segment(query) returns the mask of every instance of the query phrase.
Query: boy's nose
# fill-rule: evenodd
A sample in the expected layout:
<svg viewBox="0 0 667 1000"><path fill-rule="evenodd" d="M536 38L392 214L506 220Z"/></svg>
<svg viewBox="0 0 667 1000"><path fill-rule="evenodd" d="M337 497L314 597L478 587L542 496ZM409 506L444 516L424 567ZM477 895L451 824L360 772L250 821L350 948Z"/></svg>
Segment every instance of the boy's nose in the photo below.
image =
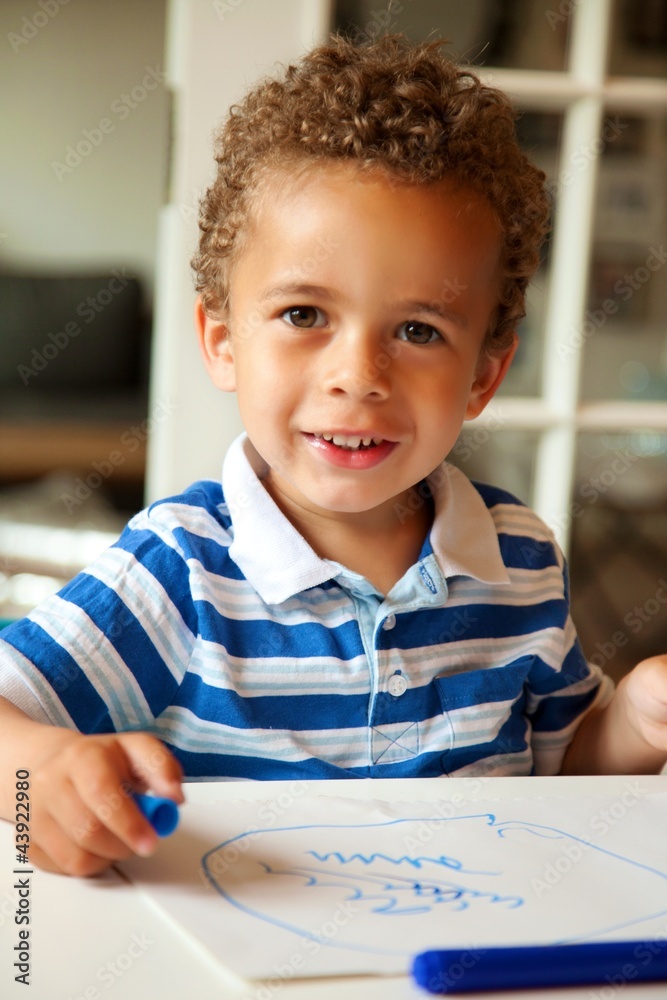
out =
<svg viewBox="0 0 667 1000"><path fill-rule="evenodd" d="M335 394L344 394L357 399L369 398L380 401L388 397L390 390L390 374L393 361L391 345L374 344L364 339L351 337L342 342L332 344L326 367L323 381L326 391Z"/></svg>

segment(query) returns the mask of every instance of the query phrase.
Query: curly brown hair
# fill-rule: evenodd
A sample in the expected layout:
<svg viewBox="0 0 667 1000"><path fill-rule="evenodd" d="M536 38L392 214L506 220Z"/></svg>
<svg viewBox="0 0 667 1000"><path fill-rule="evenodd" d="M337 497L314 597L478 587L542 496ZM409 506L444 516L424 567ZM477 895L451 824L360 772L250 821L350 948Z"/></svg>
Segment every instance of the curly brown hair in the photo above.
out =
<svg viewBox="0 0 667 1000"><path fill-rule="evenodd" d="M412 44L402 35L388 35L370 44L357 45L336 34L277 77L268 79L252 88L241 103L233 106L214 143L217 177L200 202L200 242L192 263L205 311L214 316L227 302L231 266L240 249L253 200L269 170L296 162L348 161L365 168L380 168L398 180L414 184L431 184L449 176L484 196L495 210L502 237L500 299L486 342L487 351L504 353L525 310L525 290L539 263L540 247L548 229L549 201L544 189L545 174L530 163L517 144L513 106L503 92L485 85L471 72L456 66L441 51L443 40Z"/></svg>

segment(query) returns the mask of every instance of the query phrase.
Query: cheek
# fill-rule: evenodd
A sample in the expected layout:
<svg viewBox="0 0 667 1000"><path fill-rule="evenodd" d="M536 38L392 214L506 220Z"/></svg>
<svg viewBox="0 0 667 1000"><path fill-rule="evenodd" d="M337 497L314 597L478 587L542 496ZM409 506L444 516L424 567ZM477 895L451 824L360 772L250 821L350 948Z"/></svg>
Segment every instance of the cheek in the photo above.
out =
<svg viewBox="0 0 667 1000"><path fill-rule="evenodd" d="M282 371L268 358L258 358L247 364L242 362L236 366L237 393L239 407L242 417L251 420L255 426L261 426L266 431L270 430L276 417L282 411L289 407L292 381L288 372Z"/></svg>

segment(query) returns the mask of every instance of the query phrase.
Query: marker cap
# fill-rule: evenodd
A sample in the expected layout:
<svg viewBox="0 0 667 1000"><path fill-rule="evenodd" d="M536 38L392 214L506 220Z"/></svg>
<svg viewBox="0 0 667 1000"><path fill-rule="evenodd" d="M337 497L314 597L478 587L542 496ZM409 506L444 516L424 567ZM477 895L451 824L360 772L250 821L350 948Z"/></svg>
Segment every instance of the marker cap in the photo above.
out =
<svg viewBox="0 0 667 1000"><path fill-rule="evenodd" d="M134 798L139 809L151 824L160 838L170 835L176 829L179 819L178 806L171 800L166 798L143 794L135 793Z"/></svg>

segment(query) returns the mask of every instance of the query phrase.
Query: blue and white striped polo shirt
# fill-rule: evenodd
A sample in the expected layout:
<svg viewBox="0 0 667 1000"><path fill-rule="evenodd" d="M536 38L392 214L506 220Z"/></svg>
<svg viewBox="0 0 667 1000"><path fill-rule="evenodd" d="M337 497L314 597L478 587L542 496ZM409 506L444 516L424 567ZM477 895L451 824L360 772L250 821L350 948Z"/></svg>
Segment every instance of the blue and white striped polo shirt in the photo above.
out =
<svg viewBox="0 0 667 1000"><path fill-rule="evenodd" d="M546 526L513 496L489 486L473 486L460 471L445 462L427 481L435 501L435 521L418 560L385 598L367 580L332 560L320 558L280 511L260 482L266 468L245 435L235 441L224 460L223 485L207 480L134 516L117 543L53 597L3 632L0 642L0 692L36 719L90 733L136 730L153 732L172 748L190 777L230 776L268 779L556 773L583 712L610 697L610 687L597 668L586 664L570 620L563 560Z"/></svg>

